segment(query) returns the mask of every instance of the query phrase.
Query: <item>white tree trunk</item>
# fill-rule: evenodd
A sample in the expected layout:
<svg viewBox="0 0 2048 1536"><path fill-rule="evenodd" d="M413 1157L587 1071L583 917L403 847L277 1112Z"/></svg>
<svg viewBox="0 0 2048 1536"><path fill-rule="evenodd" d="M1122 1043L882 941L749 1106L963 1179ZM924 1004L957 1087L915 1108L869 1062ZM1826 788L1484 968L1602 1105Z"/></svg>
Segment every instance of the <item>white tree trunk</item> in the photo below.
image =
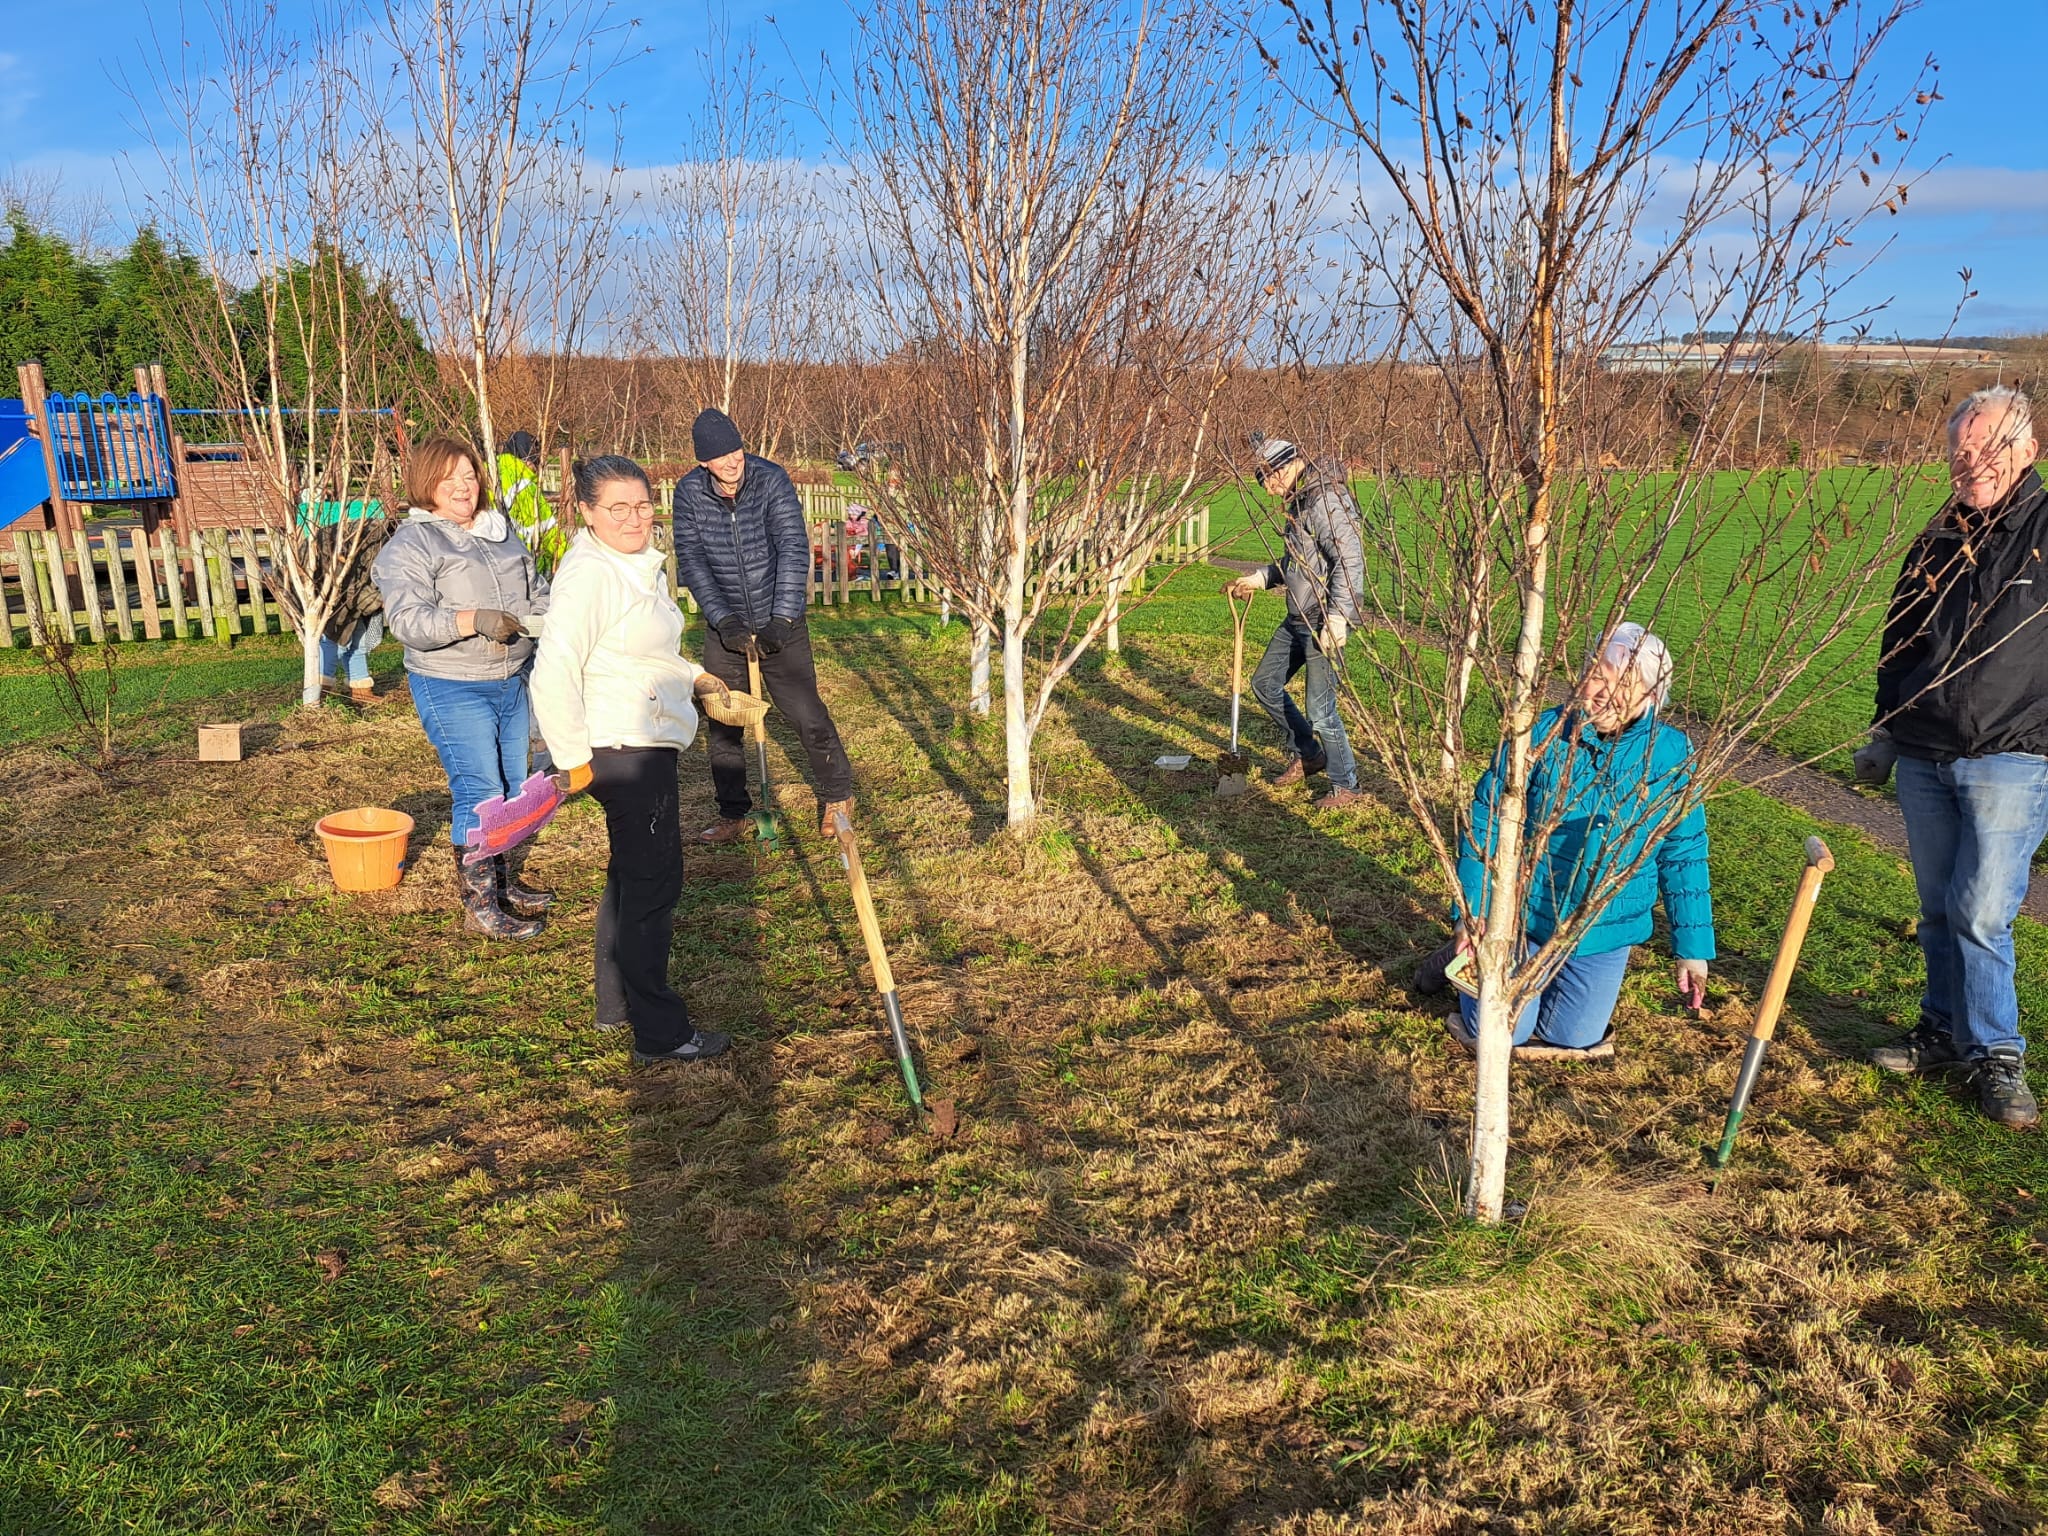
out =
<svg viewBox="0 0 2048 1536"><path fill-rule="evenodd" d="M1027 709L1024 644L1022 576L1013 571L1014 578L1006 604L1006 622L1003 647L1003 669L1007 774L1007 824L1013 831L1026 827L1036 814L1031 781L1031 733ZM1013 567L1022 563L1022 556L1013 558Z"/></svg>
<svg viewBox="0 0 2048 1536"><path fill-rule="evenodd" d="M325 622L324 613L318 623L309 615L302 622L301 637L302 659L302 692L301 703L303 707L316 708L320 705L325 677L321 661L321 638Z"/></svg>
<svg viewBox="0 0 2048 1536"><path fill-rule="evenodd" d="M991 713L991 654L993 646L993 626L985 621L977 619L973 626L970 660L970 713L985 717Z"/></svg>
<svg viewBox="0 0 2048 1536"><path fill-rule="evenodd" d="M1487 939L1481 946L1474 1103L1470 1147L1468 1214L1482 1223L1498 1223L1503 1216L1506 1162L1510 1143L1510 1071L1514 1017L1506 1005L1508 941ZM1494 950L1492 965L1486 964L1488 949Z"/></svg>

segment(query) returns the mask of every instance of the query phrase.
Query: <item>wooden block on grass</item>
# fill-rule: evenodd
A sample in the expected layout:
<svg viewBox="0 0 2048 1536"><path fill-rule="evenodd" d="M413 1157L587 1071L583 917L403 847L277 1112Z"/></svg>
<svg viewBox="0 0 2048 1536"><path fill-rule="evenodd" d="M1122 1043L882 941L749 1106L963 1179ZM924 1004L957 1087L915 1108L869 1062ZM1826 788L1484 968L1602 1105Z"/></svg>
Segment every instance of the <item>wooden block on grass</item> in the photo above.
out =
<svg viewBox="0 0 2048 1536"><path fill-rule="evenodd" d="M199 761L204 762L234 762L242 760L242 726L238 724L203 724L198 727Z"/></svg>

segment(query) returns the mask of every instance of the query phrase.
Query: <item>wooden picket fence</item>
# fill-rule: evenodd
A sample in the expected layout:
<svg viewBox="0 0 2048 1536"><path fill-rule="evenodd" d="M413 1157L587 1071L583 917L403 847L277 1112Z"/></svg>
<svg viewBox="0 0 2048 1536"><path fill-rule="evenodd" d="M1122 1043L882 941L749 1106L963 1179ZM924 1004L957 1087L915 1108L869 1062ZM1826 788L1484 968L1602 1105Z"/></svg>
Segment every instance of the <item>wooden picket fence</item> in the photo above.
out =
<svg viewBox="0 0 2048 1536"><path fill-rule="evenodd" d="M273 557L271 529L260 527L203 529L180 540L166 524L153 537L136 527L94 527L72 532L21 530L0 533L0 648L64 641L123 641L208 637L227 643L238 635L284 631L288 624L262 581ZM915 554L873 534L856 542L845 531L845 492L804 487L813 550L807 599L815 607L839 607L859 601L940 604L947 594ZM1204 509L1170 532L1153 558L1176 563L1198 557L1208 549L1208 511ZM1055 577L1074 591L1100 590L1101 576L1076 557ZM676 579L672 558L669 577L686 612L698 611L694 599ZM665 553L670 552L670 523L657 518L654 538Z"/></svg>

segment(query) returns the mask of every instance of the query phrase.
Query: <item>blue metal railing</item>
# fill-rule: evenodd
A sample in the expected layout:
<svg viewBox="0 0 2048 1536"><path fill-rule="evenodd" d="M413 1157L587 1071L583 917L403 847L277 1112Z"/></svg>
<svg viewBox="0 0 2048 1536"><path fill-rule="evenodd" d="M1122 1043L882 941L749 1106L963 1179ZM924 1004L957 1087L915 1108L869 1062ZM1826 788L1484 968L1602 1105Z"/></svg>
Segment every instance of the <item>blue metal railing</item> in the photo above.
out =
<svg viewBox="0 0 2048 1536"><path fill-rule="evenodd" d="M176 479L163 400L156 396L79 393L69 397L58 391L45 401L45 424L58 469L61 496L68 500L95 502L172 499L176 494Z"/></svg>

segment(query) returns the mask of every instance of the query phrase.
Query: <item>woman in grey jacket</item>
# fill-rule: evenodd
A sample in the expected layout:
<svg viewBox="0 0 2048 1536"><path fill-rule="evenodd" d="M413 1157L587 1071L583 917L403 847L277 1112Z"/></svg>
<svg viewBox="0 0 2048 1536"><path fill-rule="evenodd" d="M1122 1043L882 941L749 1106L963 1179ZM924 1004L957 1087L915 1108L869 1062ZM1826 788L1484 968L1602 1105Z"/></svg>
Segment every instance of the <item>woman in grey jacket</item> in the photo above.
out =
<svg viewBox="0 0 2048 1536"><path fill-rule="evenodd" d="M465 848L476 825L476 806L487 798L514 793L527 776L530 723L527 678L535 646L527 623L546 612L549 594L530 553L501 511L481 507L481 464L471 447L452 439L436 438L419 443L407 461L404 489L411 510L376 558L372 574L384 603L387 628L402 643L414 706L450 780L451 838L458 851ZM552 895L524 888L511 876L502 857L467 865L456 861L466 929L495 938L524 938L539 933Z"/></svg>

